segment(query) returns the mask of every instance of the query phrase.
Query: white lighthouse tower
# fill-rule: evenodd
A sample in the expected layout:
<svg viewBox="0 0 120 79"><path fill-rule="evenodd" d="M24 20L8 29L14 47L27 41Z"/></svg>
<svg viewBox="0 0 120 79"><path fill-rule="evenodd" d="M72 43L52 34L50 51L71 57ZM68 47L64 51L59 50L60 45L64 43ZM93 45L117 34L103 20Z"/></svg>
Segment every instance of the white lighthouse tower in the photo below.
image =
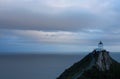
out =
<svg viewBox="0 0 120 79"><path fill-rule="evenodd" d="M103 49L103 44L101 40L98 44L98 49L97 47L96 51L102 51Z"/></svg>

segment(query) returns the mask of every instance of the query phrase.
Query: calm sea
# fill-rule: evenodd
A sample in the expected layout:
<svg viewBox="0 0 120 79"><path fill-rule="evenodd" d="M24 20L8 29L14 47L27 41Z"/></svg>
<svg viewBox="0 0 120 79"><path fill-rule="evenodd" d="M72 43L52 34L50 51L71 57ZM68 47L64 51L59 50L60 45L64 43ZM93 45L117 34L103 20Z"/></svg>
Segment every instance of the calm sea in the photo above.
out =
<svg viewBox="0 0 120 79"><path fill-rule="evenodd" d="M49 55L45 54L47 55L41 54L42 55L38 54L40 55L0 55L0 79L56 79L56 77L58 77L65 69L69 67L73 64L78 61L86 55L87 54L75 55L53 55L55 54L50 55L49 53ZM111 53L111 56L116 60L120 62L120 55L119 53L115 54L116 53Z"/></svg>

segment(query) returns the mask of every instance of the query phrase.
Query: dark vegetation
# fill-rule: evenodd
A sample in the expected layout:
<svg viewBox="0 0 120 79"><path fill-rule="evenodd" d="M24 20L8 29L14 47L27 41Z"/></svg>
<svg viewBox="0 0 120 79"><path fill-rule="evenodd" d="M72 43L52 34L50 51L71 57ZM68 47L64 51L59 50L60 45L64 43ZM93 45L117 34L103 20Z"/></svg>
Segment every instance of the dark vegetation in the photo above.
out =
<svg viewBox="0 0 120 79"><path fill-rule="evenodd" d="M107 71L102 72L104 71L97 71L99 70L95 67L94 67L90 70L85 71L81 77L77 79L120 79L120 64L116 62L112 62L114 63L112 64L110 69L111 70Z"/></svg>
<svg viewBox="0 0 120 79"><path fill-rule="evenodd" d="M64 71L57 79L70 79L76 74L81 72L79 71L81 71L89 65L91 60L92 60L90 56L90 54L86 55L88 56L84 56L86 57L84 58L80 61L76 63L72 66Z"/></svg>
<svg viewBox="0 0 120 79"><path fill-rule="evenodd" d="M76 63L69 68L64 71L57 79L71 79L75 77L75 76L79 74L83 71L85 72L77 79L120 79L120 63L119 63L113 59L111 58L112 63L110 69L111 70L105 71L99 71L96 66L93 66L91 69L87 70L83 70L88 66L89 66L90 63L92 59L91 57L91 53L86 56L80 61ZM94 54L96 55L98 54ZM98 56L94 56L96 57Z"/></svg>

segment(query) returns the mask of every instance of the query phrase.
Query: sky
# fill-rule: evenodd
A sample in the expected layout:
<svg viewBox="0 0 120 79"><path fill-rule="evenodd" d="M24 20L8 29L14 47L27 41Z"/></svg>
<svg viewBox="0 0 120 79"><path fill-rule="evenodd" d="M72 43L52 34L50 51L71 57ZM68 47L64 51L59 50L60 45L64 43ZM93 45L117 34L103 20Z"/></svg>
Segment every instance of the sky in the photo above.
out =
<svg viewBox="0 0 120 79"><path fill-rule="evenodd" d="M0 0L0 53L13 53L13 52L17 53L21 52L28 53L32 52L33 53L37 52L38 53L51 53L55 52L56 53L60 53L89 52L98 47L97 46L97 45L100 40L104 43L104 48L112 52L119 52L120 50L120 1L118 0Z"/></svg>

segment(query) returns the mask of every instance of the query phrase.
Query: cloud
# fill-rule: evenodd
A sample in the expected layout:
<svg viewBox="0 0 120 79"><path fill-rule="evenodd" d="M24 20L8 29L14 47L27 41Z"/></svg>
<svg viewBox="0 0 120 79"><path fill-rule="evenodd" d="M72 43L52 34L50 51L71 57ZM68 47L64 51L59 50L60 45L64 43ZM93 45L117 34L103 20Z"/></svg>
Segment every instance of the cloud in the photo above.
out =
<svg viewBox="0 0 120 79"><path fill-rule="evenodd" d="M15 46L22 46L23 48L28 46L28 47L32 46L34 44L40 44L37 46L42 46L50 44L54 44L53 48L57 46L58 44L65 45L72 45L76 46L78 45L82 47L83 46L96 46L96 45L101 39L106 45L111 46L115 45L119 46L120 42L120 26L119 28L120 24L119 22L120 18L120 9L119 7L120 1L116 0L0 0L0 43L2 48L2 45L7 46L8 44L8 48L13 45L13 50ZM51 46L48 46L48 48L51 47Z"/></svg>
<svg viewBox="0 0 120 79"><path fill-rule="evenodd" d="M26 51L30 52L35 51L40 52L44 51L43 52L62 52L68 51L66 52L77 51L89 51L97 47L97 43L101 40L103 41L105 48L106 48L113 51L119 51L119 49L117 49L119 47L120 41L120 35L119 31L115 32L114 31L109 33L103 30L91 29L86 29L82 31L78 32L64 31L49 31L27 30L13 30L7 29L9 30L3 29L1 29L0 32L0 52L26 52ZM115 48L116 46L117 48Z"/></svg>
<svg viewBox="0 0 120 79"><path fill-rule="evenodd" d="M27 30L4 30L2 31L1 32L1 39L6 40L4 39L11 41L12 41L16 40L20 43L24 42L23 43L27 42L31 43L29 42L37 43L38 42L39 43L44 42L49 43L49 42L53 43L57 43L55 42L60 43L69 43L75 40L72 39L75 39L77 35L76 33L68 32L61 31L55 32L47 32L41 31ZM9 40L12 39L14 40Z"/></svg>
<svg viewBox="0 0 120 79"><path fill-rule="evenodd" d="M22 0L18 1L14 0L1 0L0 3L1 3L0 8L0 28L3 29L9 29L34 30L41 30L52 31L56 30L67 31L80 31L84 29L91 29L89 28L96 29L103 29L114 26L119 26L119 23L115 21L119 20L116 18L119 16L119 12L114 10L117 7L113 4L115 4L115 1L111 0L100 0L102 1L96 0L75 0L77 1L69 0L58 0L60 1L52 0Z"/></svg>
<svg viewBox="0 0 120 79"><path fill-rule="evenodd" d="M4 30L0 30L0 37L1 43L7 43L5 44L9 43L14 44L14 43L19 44L23 44L36 43L40 44L41 43L47 43L45 44L49 43L62 44L68 44L75 45L88 46L88 45L92 46L97 45L95 44L101 40L107 44L105 45L119 45L120 43L119 38L120 40L120 36L118 32L116 33L113 32L113 33L106 32L102 30L92 29L94 30L89 29L91 30L86 30L79 32L62 31L43 31L27 30L6 30L2 29Z"/></svg>
<svg viewBox="0 0 120 79"><path fill-rule="evenodd" d="M88 36L87 34L83 33L72 32L66 31L51 31L53 32L49 31L43 31L27 30L4 30L4 29L0 31L0 35L1 33L0 38L1 42L0 43L11 44L19 44L17 45L21 44L19 45L24 44L32 44L30 43L35 44L33 43L38 44L42 44L40 43L49 44L66 44L70 45L69 44L73 45L84 44L87 40L88 39L84 36Z"/></svg>

